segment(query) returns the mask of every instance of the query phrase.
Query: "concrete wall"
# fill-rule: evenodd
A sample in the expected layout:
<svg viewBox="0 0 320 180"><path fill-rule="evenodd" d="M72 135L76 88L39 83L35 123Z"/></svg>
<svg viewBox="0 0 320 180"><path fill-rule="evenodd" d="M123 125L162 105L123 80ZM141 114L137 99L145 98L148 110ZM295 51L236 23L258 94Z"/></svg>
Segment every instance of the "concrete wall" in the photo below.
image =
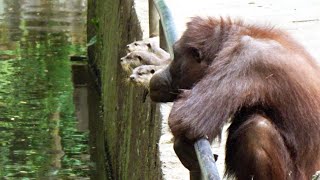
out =
<svg viewBox="0 0 320 180"><path fill-rule="evenodd" d="M97 82L101 88L103 112L103 123L105 150L109 160L110 168L110 174L113 179L161 179L160 166L157 147L160 131L160 122L158 121L156 105L151 103L149 99L143 102L144 90L136 88L125 82L126 75L121 69L119 62L120 57L125 56L125 45L131 42L142 38L142 32L134 7L133 0L88 0L88 41L94 36L98 37L96 43L88 48L89 63L92 70L97 76Z"/></svg>

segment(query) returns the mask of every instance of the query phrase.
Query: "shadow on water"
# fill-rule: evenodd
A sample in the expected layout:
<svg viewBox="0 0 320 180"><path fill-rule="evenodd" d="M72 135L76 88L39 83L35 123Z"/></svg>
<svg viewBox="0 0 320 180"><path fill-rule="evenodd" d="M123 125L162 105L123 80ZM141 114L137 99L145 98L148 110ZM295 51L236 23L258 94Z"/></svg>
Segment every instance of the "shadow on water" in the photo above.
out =
<svg viewBox="0 0 320 180"><path fill-rule="evenodd" d="M95 163L97 159L103 159L96 154L98 140L88 133L92 127L88 123L89 116L95 116L98 124L99 96L89 92L95 90L84 84L80 85L75 82L74 88L72 82L72 65L69 59L70 55L86 55L86 0L0 0L0 153L0 177L4 179L105 179L103 162ZM95 112L88 111L88 103L96 110ZM103 152L98 155L104 157ZM73 78L79 76L75 74Z"/></svg>

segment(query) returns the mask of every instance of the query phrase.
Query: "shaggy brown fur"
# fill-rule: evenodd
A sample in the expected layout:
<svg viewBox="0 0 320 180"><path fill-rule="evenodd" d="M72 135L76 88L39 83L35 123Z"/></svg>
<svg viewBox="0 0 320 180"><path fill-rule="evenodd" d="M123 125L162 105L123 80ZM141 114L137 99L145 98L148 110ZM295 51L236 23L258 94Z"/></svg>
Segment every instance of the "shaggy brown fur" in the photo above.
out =
<svg viewBox="0 0 320 180"><path fill-rule="evenodd" d="M197 17L187 24L187 29L181 38L174 46L174 59L167 69L161 73L154 75L150 83L150 97L155 101L175 101L169 117L169 125L176 140L175 149L177 154L185 166L193 170L199 168L194 164L195 157L186 158L186 154L191 154L193 146L181 144L181 140L191 142L201 137L208 136L211 141L219 135L224 124L230 119L231 123L226 148L226 175L237 179L282 180L310 179L315 172L320 169L320 70L315 61L304 49L301 45L284 32L274 28L251 25L247 25L240 21L234 22L228 19L201 18ZM177 98L177 93L182 92ZM179 89L191 89L185 91Z"/></svg>

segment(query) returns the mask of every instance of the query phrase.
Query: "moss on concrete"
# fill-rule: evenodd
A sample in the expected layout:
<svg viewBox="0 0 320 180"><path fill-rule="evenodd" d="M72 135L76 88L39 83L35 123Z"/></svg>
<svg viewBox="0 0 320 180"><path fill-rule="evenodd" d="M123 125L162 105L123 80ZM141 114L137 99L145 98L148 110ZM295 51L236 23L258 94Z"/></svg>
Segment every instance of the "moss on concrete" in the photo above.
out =
<svg viewBox="0 0 320 180"><path fill-rule="evenodd" d="M94 36L98 37L96 43L88 48L89 63L92 70L97 76L97 81L101 88L103 108L103 119L105 146L106 153L108 154L111 166L111 176L115 179L161 179L160 167L157 146L159 138L160 121L159 123L156 116L156 106L149 101L143 102L144 89L138 89L124 82L126 76L121 69L119 62L120 57L125 56L125 45L142 37L141 29L134 8L133 0L121 0L117 1L111 0L88 0L88 37L89 41Z"/></svg>

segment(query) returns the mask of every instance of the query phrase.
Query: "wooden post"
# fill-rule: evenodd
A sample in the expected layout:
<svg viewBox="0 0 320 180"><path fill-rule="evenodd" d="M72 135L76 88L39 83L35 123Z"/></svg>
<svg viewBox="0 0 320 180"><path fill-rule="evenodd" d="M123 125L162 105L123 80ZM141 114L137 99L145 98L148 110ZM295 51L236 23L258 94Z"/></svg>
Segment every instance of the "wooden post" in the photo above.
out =
<svg viewBox="0 0 320 180"><path fill-rule="evenodd" d="M159 22L160 18L157 11L155 6L153 0L149 0L149 37L152 37L159 36Z"/></svg>
<svg viewBox="0 0 320 180"><path fill-rule="evenodd" d="M168 47L166 39L163 28L161 21L160 23L160 47L165 50L168 51Z"/></svg>

